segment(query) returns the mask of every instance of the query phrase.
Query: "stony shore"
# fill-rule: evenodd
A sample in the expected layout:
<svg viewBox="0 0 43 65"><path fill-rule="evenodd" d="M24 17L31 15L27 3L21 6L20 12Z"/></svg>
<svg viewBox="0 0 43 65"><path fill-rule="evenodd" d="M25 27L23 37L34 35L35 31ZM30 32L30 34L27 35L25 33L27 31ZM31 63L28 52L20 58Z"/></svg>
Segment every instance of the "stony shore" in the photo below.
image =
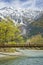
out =
<svg viewBox="0 0 43 65"><path fill-rule="evenodd" d="M13 56L26 56L33 57L38 56L36 57L41 56L43 56L43 50L29 50L25 49L25 50L18 49L18 53L17 51L13 53L6 52L8 53L4 52L0 52L0 59L2 57Z"/></svg>
<svg viewBox="0 0 43 65"><path fill-rule="evenodd" d="M21 52L17 52L11 53L0 52L0 59L1 57L12 56L21 56L23 54Z"/></svg>

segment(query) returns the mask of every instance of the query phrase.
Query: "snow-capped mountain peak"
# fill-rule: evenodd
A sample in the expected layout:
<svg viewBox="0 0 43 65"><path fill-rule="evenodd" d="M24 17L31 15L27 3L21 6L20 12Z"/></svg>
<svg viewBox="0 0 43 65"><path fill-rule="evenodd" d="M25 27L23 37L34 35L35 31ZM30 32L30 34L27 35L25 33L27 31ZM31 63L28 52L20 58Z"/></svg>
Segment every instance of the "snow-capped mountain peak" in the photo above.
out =
<svg viewBox="0 0 43 65"><path fill-rule="evenodd" d="M30 22L29 23L38 18L43 14L43 11L34 10L28 9L15 9L12 7L3 7L5 8L1 8L0 11L0 17L6 18L8 15L12 20L17 21L14 23L21 23L24 24L22 23L26 24L26 22Z"/></svg>

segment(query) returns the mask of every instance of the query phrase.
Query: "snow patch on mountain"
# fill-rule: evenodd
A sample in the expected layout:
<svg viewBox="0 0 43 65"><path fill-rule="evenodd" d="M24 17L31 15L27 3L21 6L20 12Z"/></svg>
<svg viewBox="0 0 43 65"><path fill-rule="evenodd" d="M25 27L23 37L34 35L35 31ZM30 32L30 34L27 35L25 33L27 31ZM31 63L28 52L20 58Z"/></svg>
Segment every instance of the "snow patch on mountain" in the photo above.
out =
<svg viewBox="0 0 43 65"><path fill-rule="evenodd" d="M8 16L14 21L15 21L15 24L19 24L18 23L22 24L26 24L26 22L29 22L30 23L34 20L38 18L42 15L43 11L34 10L28 9L15 9L11 7L3 7L5 8L1 8L0 11L0 17L5 18Z"/></svg>

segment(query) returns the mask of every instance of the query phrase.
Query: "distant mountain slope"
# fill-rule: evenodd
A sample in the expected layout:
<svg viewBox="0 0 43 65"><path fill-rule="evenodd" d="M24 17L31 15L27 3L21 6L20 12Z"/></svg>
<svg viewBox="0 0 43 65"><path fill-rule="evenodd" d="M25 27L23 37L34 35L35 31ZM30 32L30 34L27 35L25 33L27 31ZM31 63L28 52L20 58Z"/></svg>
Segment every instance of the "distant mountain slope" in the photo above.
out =
<svg viewBox="0 0 43 65"><path fill-rule="evenodd" d="M27 38L40 33L43 33L43 11L34 10L26 9L15 9L11 7L3 7L5 8L1 8L0 11L0 18L6 19L6 17L10 17L13 21L15 24L15 25L19 25L20 23L19 29L20 27L21 33L24 37L28 37Z"/></svg>
<svg viewBox="0 0 43 65"><path fill-rule="evenodd" d="M31 36L39 34L43 34L43 14L41 17L33 22L29 25L30 31L29 35Z"/></svg>
<svg viewBox="0 0 43 65"><path fill-rule="evenodd" d="M43 29L43 13L42 15L39 19L35 20L36 21L31 24L38 27L42 27Z"/></svg>

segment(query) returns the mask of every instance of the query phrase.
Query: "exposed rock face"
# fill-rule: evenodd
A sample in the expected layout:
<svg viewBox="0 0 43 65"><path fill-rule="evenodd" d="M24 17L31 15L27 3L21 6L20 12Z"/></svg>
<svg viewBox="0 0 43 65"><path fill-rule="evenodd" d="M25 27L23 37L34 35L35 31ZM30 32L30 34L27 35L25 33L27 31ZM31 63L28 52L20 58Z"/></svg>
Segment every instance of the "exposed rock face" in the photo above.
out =
<svg viewBox="0 0 43 65"><path fill-rule="evenodd" d="M15 25L19 24L20 25L19 29L20 27L21 33L23 36L28 36L28 33L30 35L31 30L35 28L29 24L33 23L31 22L35 22L41 18L41 15L43 18L42 14L43 16L43 11L34 10L24 9L17 9L17 10L10 7L5 7L1 9L0 10L0 20L1 22L1 18L6 19L6 17L10 17L13 21L15 24ZM39 22L38 21L38 23L39 23Z"/></svg>

